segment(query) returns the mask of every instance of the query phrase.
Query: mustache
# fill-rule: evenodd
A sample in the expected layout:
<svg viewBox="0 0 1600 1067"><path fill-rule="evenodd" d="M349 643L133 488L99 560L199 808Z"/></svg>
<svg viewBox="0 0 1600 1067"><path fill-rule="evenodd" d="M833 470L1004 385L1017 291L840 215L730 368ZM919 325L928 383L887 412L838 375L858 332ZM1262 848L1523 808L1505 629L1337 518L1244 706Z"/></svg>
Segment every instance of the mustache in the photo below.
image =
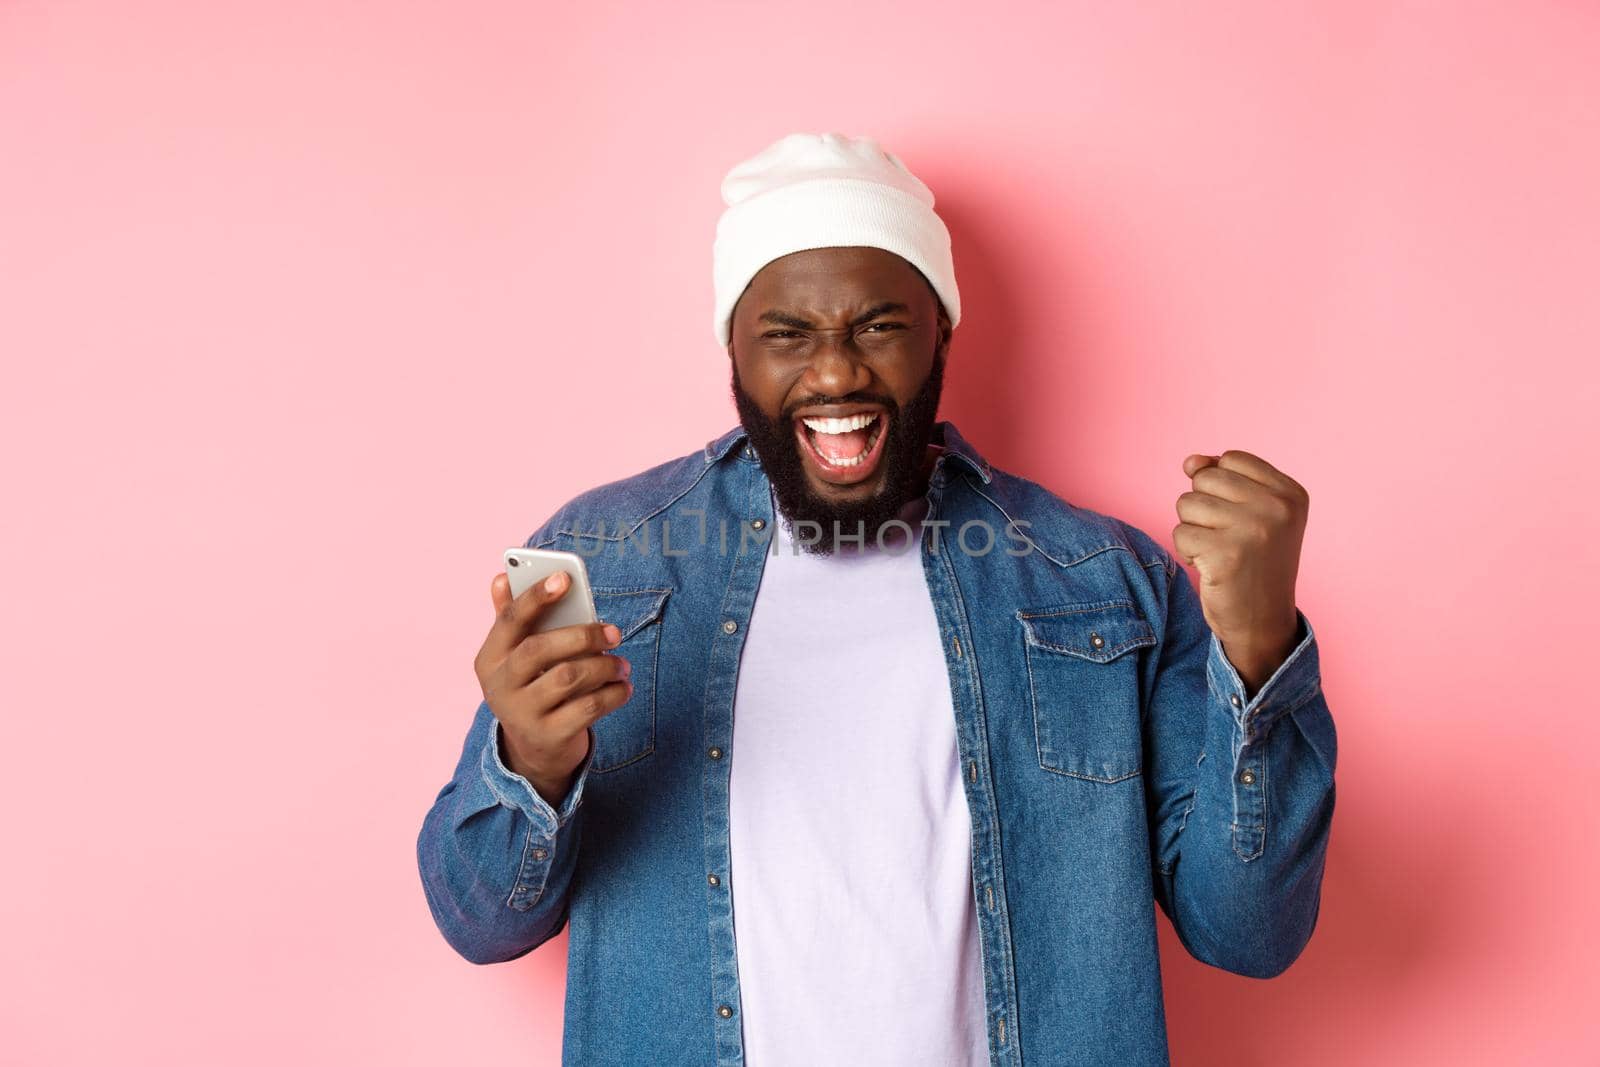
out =
<svg viewBox="0 0 1600 1067"><path fill-rule="evenodd" d="M883 407L892 415L899 415L899 406L891 397L878 395L854 394L846 397L812 396L788 405L780 415L778 423L791 422L797 417L796 413L802 409L810 407L839 407L849 405L874 405Z"/></svg>
<svg viewBox="0 0 1600 1067"><path fill-rule="evenodd" d="M767 475L779 510L793 521L815 523L819 529L832 529L835 521L845 529L863 527L875 533L894 517L919 486L920 472L939 405L945 359L940 352L922 388L903 406L891 398L856 392L843 399L813 395L805 399L806 405L871 404L882 409L883 458L879 489L869 497L851 502L835 502L822 499L810 485L803 450L794 427L798 424L792 413L802 404L783 404L783 415L769 416L742 387L736 363L731 369L730 384L734 402L755 451ZM829 554L833 550L824 541L804 546L807 552Z"/></svg>

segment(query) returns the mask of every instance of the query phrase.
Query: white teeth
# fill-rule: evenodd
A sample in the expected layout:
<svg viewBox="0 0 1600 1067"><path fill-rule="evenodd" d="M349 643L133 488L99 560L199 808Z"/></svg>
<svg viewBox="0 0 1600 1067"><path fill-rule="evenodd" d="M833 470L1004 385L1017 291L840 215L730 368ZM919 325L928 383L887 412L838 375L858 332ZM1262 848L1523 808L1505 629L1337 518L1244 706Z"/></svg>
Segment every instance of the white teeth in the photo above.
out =
<svg viewBox="0 0 1600 1067"><path fill-rule="evenodd" d="M863 428L869 425L877 418L877 414L864 413L840 418L802 418L802 422L815 432L829 434L839 434Z"/></svg>
<svg viewBox="0 0 1600 1067"><path fill-rule="evenodd" d="M868 435L865 447L855 456L843 458L822 457L827 465L836 468L846 468L858 465L865 461L872 452L881 432L881 428L875 426ZM844 428L831 431L820 430L816 432L827 432L842 433L849 429L858 429L874 420L876 415L854 416L842 419L804 419L803 421L814 429L813 423L836 423L847 424Z"/></svg>

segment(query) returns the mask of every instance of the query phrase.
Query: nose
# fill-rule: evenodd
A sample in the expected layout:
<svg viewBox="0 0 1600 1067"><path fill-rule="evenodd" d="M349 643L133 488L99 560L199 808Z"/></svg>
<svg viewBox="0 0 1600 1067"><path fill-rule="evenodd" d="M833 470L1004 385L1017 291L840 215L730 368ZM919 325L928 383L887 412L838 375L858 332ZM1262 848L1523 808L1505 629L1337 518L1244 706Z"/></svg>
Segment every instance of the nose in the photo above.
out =
<svg viewBox="0 0 1600 1067"><path fill-rule="evenodd" d="M818 331L818 337L804 377L803 385L812 395L841 397L866 388L872 382L872 370L865 364L864 356L850 331Z"/></svg>

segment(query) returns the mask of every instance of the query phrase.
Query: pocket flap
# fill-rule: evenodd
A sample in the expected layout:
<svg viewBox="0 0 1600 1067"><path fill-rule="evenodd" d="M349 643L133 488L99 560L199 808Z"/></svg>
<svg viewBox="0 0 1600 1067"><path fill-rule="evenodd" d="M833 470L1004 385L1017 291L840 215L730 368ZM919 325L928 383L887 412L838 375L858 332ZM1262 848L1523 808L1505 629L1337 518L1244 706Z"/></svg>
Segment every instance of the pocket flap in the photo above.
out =
<svg viewBox="0 0 1600 1067"><path fill-rule="evenodd" d="M1015 614L1024 627L1026 640L1034 646L1100 663L1108 662L1134 648L1154 645L1157 640L1154 630L1129 599L1095 603L1019 610Z"/></svg>
<svg viewBox="0 0 1600 1067"><path fill-rule="evenodd" d="M611 589L593 586L597 614L601 622L615 624L621 632L621 640L625 641L642 627L660 618L670 590L660 588L638 589Z"/></svg>

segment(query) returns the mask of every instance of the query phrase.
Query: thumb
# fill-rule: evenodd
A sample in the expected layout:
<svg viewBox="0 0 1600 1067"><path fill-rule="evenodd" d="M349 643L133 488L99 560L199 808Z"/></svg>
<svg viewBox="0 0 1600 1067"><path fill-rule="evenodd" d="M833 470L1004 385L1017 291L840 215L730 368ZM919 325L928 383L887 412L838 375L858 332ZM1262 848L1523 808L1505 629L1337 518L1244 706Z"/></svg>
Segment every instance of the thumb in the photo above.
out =
<svg viewBox="0 0 1600 1067"><path fill-rule="evenodd" d="M1205 467L1213 465L1218 462L1219 457L1205 454L1191 454L1183 460L1183 469L1187 477L1193 478L1196 473Z"/></svg>

